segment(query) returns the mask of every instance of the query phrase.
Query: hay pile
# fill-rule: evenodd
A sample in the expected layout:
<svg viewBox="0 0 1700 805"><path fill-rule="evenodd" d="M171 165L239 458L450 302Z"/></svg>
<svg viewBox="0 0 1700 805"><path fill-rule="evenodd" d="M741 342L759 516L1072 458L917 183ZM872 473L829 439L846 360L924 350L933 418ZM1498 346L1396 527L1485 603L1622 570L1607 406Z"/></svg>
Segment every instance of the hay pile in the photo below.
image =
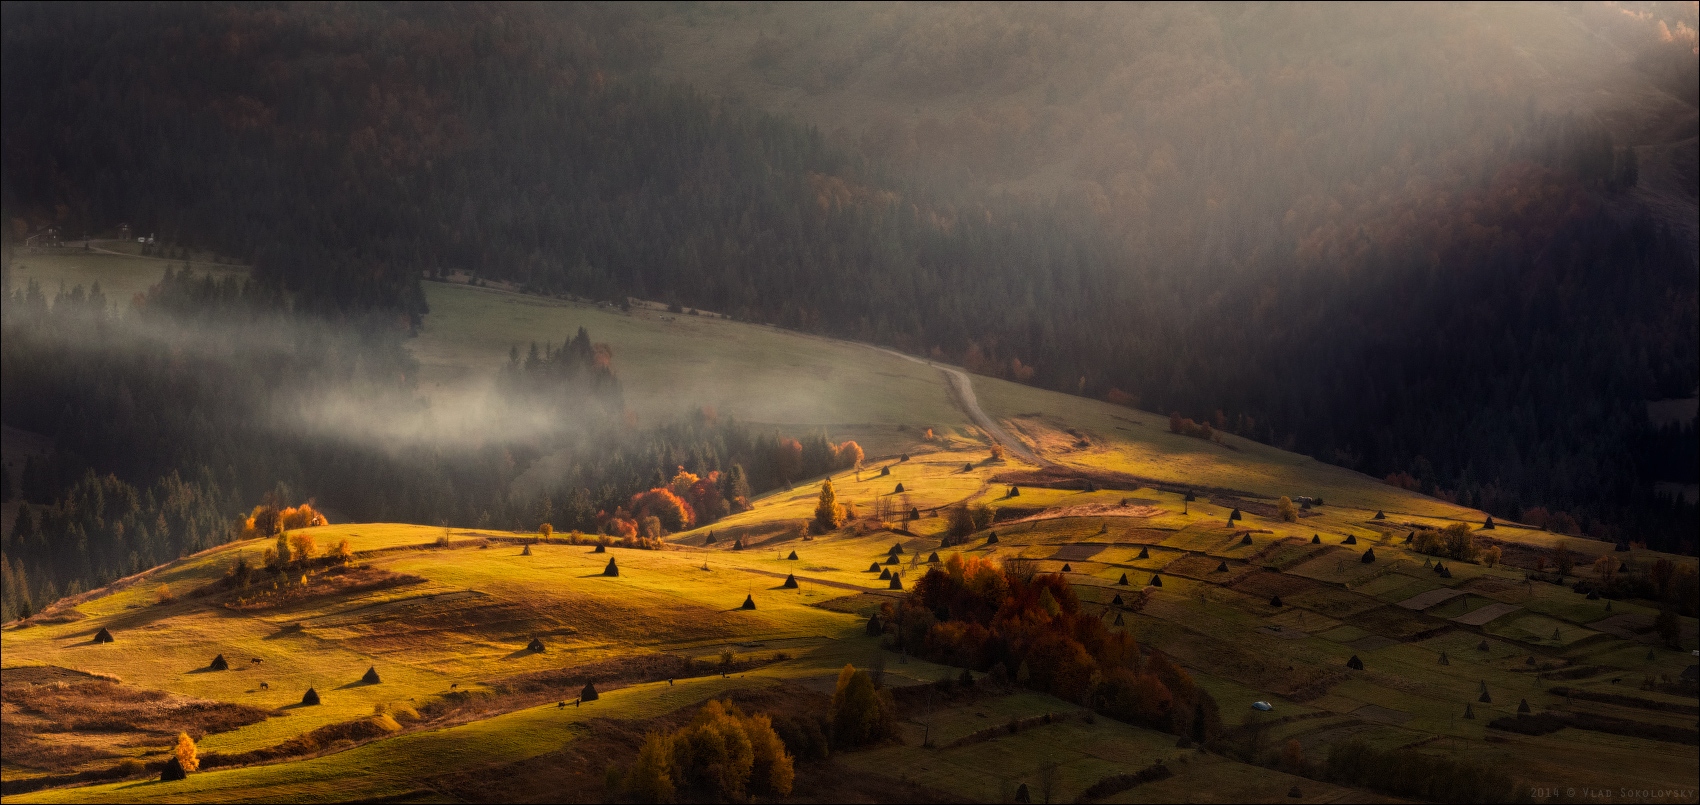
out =
<svg viewBox="0 0 1700 805"><path fill-rule="evenodd" d="M740 607L741 610L756 610L756 605L753 599L753 594L747 594L746 599Z"/></svg>
<svg viewBox="0 0 1700 805"><path fill-rule="evenodd" d="M360 681L365 684L378 684L381 680L373 665L365 672ZM535 640L532 642L536 643L539 642Z"/></svg>
<svg viewBox="0 0 1700 805"><path fill-rule="evenodd" d="M788 574L785 580L781 586L785 589L798 589L798 583L793 574Z"/></svg>
<svg viewBox="0 0 1700 805"><path fill-rule="evenodd" d="M225 671L229 669L228 663L222 654L218 654L209 665L209 670L216 671Z"/></svg>
<svg viewBox="0 0 1700 805"><path fill-rule="evenodd" d="M97 633L94 637L93 642L102 644L114 642L114 638L107 628L103 627Z"/></svg>
<svg viewBox="0 0 1700 805"><path fill-rule="evenodd" d="M610 557L610 559L604 570L602 575L609 577L618 577L620 574L614 557Z"/></svg>
<svg viewBox="0 0 1700 805"><path fill-rule="evenodd" d="M321 703L319 695L314 688L310 687L304 695L301 701L301 705L306 706L316 706Z"/></svg>

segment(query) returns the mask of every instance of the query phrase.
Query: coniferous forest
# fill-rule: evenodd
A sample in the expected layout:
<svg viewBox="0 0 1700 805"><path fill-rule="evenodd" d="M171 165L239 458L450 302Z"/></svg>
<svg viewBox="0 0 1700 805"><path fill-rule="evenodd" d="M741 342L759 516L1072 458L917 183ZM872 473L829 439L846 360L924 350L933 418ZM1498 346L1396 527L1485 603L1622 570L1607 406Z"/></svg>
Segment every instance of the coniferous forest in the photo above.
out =
<svg viewBox="0 0 1700 805"><path fill-rule="evenodd" d="M250 282L178 271L115 320L102 297L7 285L4 348L4 424L55 438L55 450L6 487L40 507L5 536L8 611L81 589L228 539L237 516L264 499L283 507L310 498L353 519L600 530L642 491L713 476L721 503L831 467L835 448L822 438L791 448L782 437L699 416L645 431L600 426L549 432L587 457L557 490L516 497L511 482L546 444L490 443L458 453L398 452L266 428L268 407L340 389L405 407L416 374L404 344L428 312L421 283L455 272L598 300L649 299L941 357L974 371L1186 417L1514 520L1536 514L1559 530L1692 552L1696 507L1653 491L1655 481L1697 482L1694 425L1654 426L1646 402L1694 395L1700 372L1700 275L1692 232L1636 203L1637 158L1595 119L1551 110L1492 80L1494 43L1471 43L1471 58L1451 58L1460 23L1443 10L1389 23L1352 15L1253 21L1211 6L1167 22L1209 29L1183 77L1143 75L1151 101L1115 111L1141 150L1139 168L1075 193L972 192L977 158L1021 152L1018 138L949 145L969 155L935 173L916 168L914 149L846 143L798 121L655 77L661 7L420 4L8 4L5 8L0 163L8 242L47 222L76 237L126 225L159 235L161 252L196 248L252 262ZM514 357L499 379L517 398L542 397L618 422L621 392L591 332ZM903 57L939 91L975 78L975 65L910 47ZM1344 45L1382 24L1436 44L1377 59ZM1647 68L1689 105L1691 92L1662 50ZM1283 50L1305 31L1309 60ZM1416 57L1428 72L1393 68Z"/></svg>

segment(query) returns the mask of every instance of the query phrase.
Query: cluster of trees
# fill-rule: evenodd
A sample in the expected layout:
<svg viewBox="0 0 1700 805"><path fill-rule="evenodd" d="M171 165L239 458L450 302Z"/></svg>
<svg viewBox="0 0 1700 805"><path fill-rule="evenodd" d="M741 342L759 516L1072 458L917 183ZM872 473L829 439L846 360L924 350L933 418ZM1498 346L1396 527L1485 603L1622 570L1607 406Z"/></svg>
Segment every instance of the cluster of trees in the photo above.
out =
<svg viewBox="0 0 1700 805"><path fill-rule="evenodd" d="M81 479L54 494L25 499L10 529L0 539L0 621L27 616L62 596L75 595L175 558L226 542L232 536L233 526L228 513L241 503L207 471L187 481L174 471L141 489L115 476L86 469Z"/></svg>
<svg viewBox="0 0 1700 805"><path fill-rule="evenodd" d="M511 347L508 364L498 373L498 386L511 403L548 404L559 414L581 414L585 404L594 404L605 414L619 415L624 409L623 392L613 369L612 347L605 343L592 343L587 330L581 326L574 337L557 349L546 343L541 353L537 344L532 342L523 360L517 347Z"/></svg>
<svg viewBox="0 0 1700 805"><path fill-rule="evenodd" d="M623 791L638 802L669 803L682 796L689 801L702 800L741 802L752 796L789 796L795 776L793 757L775 731L769 716L762 713L746 714L733 703L710 700L687 725L668 733L650 733L645 740L634 763L621 779Z"/></svg>
<svg viewBox="0 0 1700 805"><path fill-rule="evenodd" d="M1035 574L1020 562L997 564L984 559L954 555L943 566L930 569L896 608L886 604L881 617L898 648L938 662L981 670L1094 709L1118 719L1202 741L1214 738L1221 726L1215 703L1186 673L1158 651L1143 651L1127 632L1106 627L1103 616L1084 612L1073 589L1060 574Z"/></svg>
<svg viewBox="0 0 1700 805"><path fill-rule="evenodd" d="M1680 548L1698 531L1695 506L1651 491L1668 461L1647 459L1645 400L1690 395L1700 374L1700 282L1692 243L1624 199L1637 174L1629 153L1594 123L1544 115L1513 79L1527 62L1506 39L1478 31L1486 16L1446 6L1322 11L1300 7L903 7L882 16L841 65L890 65L887 85L928 97L974 85L1048 99L1042 109L968 110L959 121L910 121L862 136L861 156L838 148L812 128L648 78L659 49L647 15L604 6L360 6L293 12L226 4L120 9L90 3L9 7L0 134L6 216L93 232L126 220L178 247L208 245L253 259L257 276L316 313L406 325L426 313L420 275L462 270L536 291L608 299L635 295L972 362L979 370L1054 388L1193 413L1249 436L1374 475L1408 472L1420 490L1513 518L1534 505L1568 513L1585 533ZM1037 153L1069 154L1075 169L1053 196L984 193L975 175L1021 180ZM763 63L831 54L835 47L796 47ZM781 461L783 483L809 474Z"/></svg>
<svg viewBox="0 0 1700 805"><path fill-rule="evenodd" d="M1469 525L1464 523L1452 523L1440 529L1425 528L1417 530L1412 538L1412 546L1417 552L1468 562L1475 562L1482 552L1482 548L1478 543Z"/></svg>

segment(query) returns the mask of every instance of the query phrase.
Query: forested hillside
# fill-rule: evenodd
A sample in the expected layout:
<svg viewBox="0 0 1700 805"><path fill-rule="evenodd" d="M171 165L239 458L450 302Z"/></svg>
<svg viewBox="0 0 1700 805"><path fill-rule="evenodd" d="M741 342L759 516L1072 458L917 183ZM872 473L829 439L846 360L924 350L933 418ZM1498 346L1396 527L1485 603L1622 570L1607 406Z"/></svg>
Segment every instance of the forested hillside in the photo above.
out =
<svg viewBox="0 0 1700 805"><path fill-rule="evenodd" d="M420 277L456 271L600 299L637 295L945 357L984 373L1210 419L1218 426L1517 519L1539 506L1562 527L1667 546L1693 537L1694 507L1653 497L1654 480L1693 481L1693 460L1670 462L1646 419L1645 400L1692 394L1700 370L1695 243L1637 205L1638 161L1599 121L1549 108L1527 87L1517 34L1454 6L992 8L968 21L931 7L876 7L864 35L834 38L846 11L772 29L719 55L805 93L867 79L863 65L878 63L887 108L847 107L879 124L841 133L655 77L685 39L663 34L681 18L653 8L480 5L15 5L4 8L3 205L17 235L54 222L72 234L130 224L167 242L251 257L262 285L288 292L302 311L404 330L426 313ZM955 92L1027 92L1026 105L964 111ZM1669 66L1685 51L1665 44L1650 57L1657 79L1693 108ZM430 493L385 487L373 516ZM702 17L753 13L739 5L682 11ZM71 423L36 420L28 426L56 436Z"/></svg>

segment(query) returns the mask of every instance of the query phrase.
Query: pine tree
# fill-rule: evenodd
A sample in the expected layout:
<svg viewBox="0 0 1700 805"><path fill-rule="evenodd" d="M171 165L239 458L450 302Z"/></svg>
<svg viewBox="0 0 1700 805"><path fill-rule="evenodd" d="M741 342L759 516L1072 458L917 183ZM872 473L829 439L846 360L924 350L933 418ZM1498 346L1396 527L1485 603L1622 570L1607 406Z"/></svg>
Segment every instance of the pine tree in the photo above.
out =
<svg viewBox="0 0 1700 805"><path fill-rule="evenodd" d="M835 495L830 478L821 482L818 504L815 513L815 523L820 530L827 531L838 528L844 521L843 509L837 504Z"/></svg>

